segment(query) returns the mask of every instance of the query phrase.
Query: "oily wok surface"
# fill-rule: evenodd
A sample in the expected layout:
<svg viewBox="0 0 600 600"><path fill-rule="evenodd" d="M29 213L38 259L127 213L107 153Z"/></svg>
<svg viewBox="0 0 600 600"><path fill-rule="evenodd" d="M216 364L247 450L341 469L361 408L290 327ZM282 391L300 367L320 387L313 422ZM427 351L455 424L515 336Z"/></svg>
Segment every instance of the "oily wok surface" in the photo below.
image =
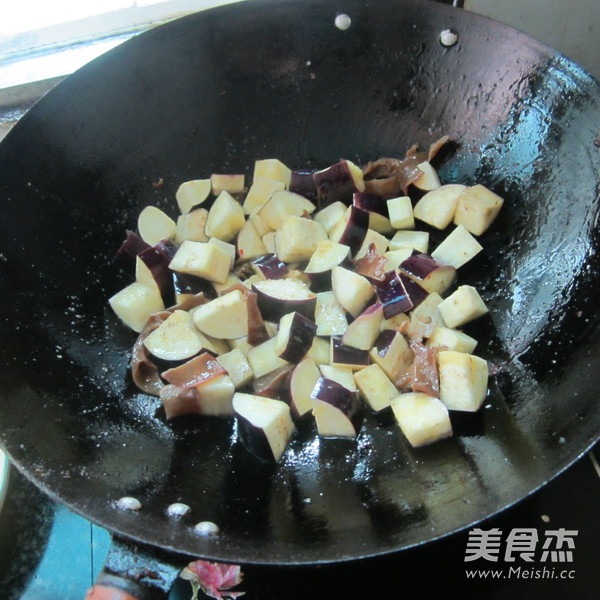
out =
<svg viewBox="0 0 600 600"><path fill-rule="evenodd" d="M513 29L463 11L428 2L391 0L366 5L356 0L342 3L353 23L346 32L333 27L340 4L325 1L244 3L192 15L137 37L78 71L41 100L0 144L0 308L0 439L19 469L52 496L97 523L133 539L185 553L237 562L302 563L341 560L389 552L429 541L489 516L522 498L572 463L597 439L600 428L600 347L597 327L599 178L600 86L573 63ZM319 440L312 429L298 433L278 466L259 462L237 444L232 419L192 418L166 422L158 400L137 392L129 381L128 358L135 335L122 326L108 308L106 299L129 281L110 264L127 228L134 228L139 210L150 203L176 216L175 192L180 182L217 172L250 174L256 158L277 157L292 168L324 167L344 157L361 164L382 156L400 157L415 141L423 146L448 133L459 147L439 171L444 182L483 183L507 199L499 220L481 240L486 251L459 273L459 282L478 286L491 312L467 330L481 341L477 352L493 367L489 397L479 414L455 419L456 437L425 448L410 449L395 425L369 417L357 441ZM200 538L191 527L201 520L214 521L222 530L217 538ZM136 514L119 511L114 502L125 494L139 498L144 508ZM166 507L177 500L192 506L192 516L177 520L167 517ZM440 31L454 28L460 41L449 49L438 43Z"/></svg>

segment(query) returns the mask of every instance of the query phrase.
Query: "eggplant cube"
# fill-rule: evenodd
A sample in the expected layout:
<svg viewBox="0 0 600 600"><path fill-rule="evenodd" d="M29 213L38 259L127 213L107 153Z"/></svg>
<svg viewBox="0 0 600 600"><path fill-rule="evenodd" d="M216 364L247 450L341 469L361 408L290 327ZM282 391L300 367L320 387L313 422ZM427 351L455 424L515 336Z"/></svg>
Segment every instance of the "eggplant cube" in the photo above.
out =
<svg viewBox="0 0 600 600"><path fill-rule="evenodd" d="M218 246L222 249L227 252L230 258L230 265L229 267L231 271L234 266L236 258L236 245L232 244L215 237L211 237L208 243L213 244Z"/></svg>
<svg viewBox="0 0 600 600"><path fill-rule="evenodd" d="M353 260L357 260L367 255L370 246L374 243L377 254L383 255L387 251L389 242L385 236L371 229L368 229L362 244L356 253Z"/></svg>
<svg viewBox="0 0 600 600"><path fill-rule="evenodd" d="M440 187L441 184L437 173L430 163L425 161L417 165L418 168L423 174L414 181L413 180L413 185L419 189L425 191L430 191Z"/></svg>
<svg viewBox="0 0 600 600"><path fill-rule="evenodd" d="M258 216L273 230L279 230L287 219L291 216L300 217L307 213L312 214L316 208L314 204L302 196L286 190L276 190L258 212Z"/></svg>
<svg viewBox="0 0 600 600"><path fill-rule="evenodd" d="M466 186L457 184L450 184L441 186L425 194L417 203L414 208L414 217L438 229L444 229L453 221L459 197L467 189Z"/></svg>
<svg viewBox="0 0 600 600"><path fill-rule="evenodd" d="M344 262L349 257L350 249L348 246L331 241L327 238L319 241L305 269L305 273L313 274L314 273L322 273L328 271Z"/></svg>
<svg viewBox="0 0 600 600"><path fill-rule="evenodd" d="M383 306L380 304L374 304L361 313L348 327L342 337L343 344L364 350L369 350L373 345L379 334L381 322L383 321Z"/></svg>
<svg viewBox="0 0 600 600"><path fill-rule="evenodd" d="M317 382L311 396L313 400L313 414L315 418L319 435L327 437L344 437L353 438L357 436L364 415L363 415L357 393L349 390L337 382L321 377Z"/></svg>
<svg viewBox="0 0 600 600"><path fill-rule="evenodd" d="M419 392L413 392L400 395L393 399L391 404L394 415L402 432L413 447L419 447L451 436L453 432L447 408L438 399Z"/></svg>
<svg viewBox="0 0 600 600"><path fill-rule="evenodd" d="M440 399L448 409L472 412L478 411L487 395L488 369L487 362L480 357L449 350L445 350L438 353L438 361L440 388Z"/></svg>
<svg viewBox="0 0 600 600"><path fill-rule="evenodd" d="M350 247L352 256L359 251L367 234L369 223L369 213L355 206L349 206L344 215L338 222L329 232L329 238L333 241Z"/></svg>
<svg viewBox="0 0 600 600"><path fill-rule="evenodd" d="M314 219L322 223L329 235L335 226L343 219L348 207L340 201L336 201L315 213L314 215Z"/></svg>
<svg viewBox="0 0 600 600"><path fill-rule="evenodd" d="M191 314L182 310L176 310L144 339L144 344L150 353L160 359L177 361L189 358L200 352L203 346L201 338L193 324Z"/></svg>
<svg viewBox="0 0 600 600"><path fill-rule="evenodd" d="M418 251L418 252L427 253L429 244L429 232L415 231L402 230L397 232L389 242L389 250L397 250L403 248L411 248Z"/></svg>
<svg viewBox="0 0 600 600"><path fill-rule="evenodd" d="M356 392L357 390L356 383L354 377L354 373L352 369L348 367L344 367L321 364L319 367L321 373L324 378L334 381L342 385L352 392Z"/></svg>
<svg viewBox="0 0 600 600"><path fill-rule="evenodd" d="M254 224L251 220L247 220L239 232L237 239L237 252L241 261L253 260L268 253L267 250Z"/></svg>
<svg viewBox="0 0 600 600"><path fill-rule="evenodd" d="M435 293L442 294L447 290L456 278L456 268L449 266L442 266L430 256L426 254L413 254L400 264L400 270L426 290L431 293Z"/></svg>
<svg viewBox="0 0 600 600"><path fill-rule="evenodd" d="M385 257L387 261L384 267L385 272L395 271L400 265L400 264L412 255L413 249L409 247L405 247L394 250L390 250L384 253L384 257Z"/></svg>
<svg viewBox="0 0 600 600"><path fill-rule="evenodd" d="M208 335L218 339L235 339L248 335L248 309L247 300L241 292L236 289L196 308L193 314L193 322L199 330Z"/></svg>
<svg viewBox="0 0 600 600"><path fill-rule="evenodd" d="M254 347L248 352L247 357L249 363L256 379L272 371L290 363L280 358L276 353L276 348L277 338L273 337L259 345Z"/></svg>
<svg viewBox="0 0 600 600"><path fill-rule="evenodd" d="M245 223L245 216L241 205L226 191L222 191L216 199L209 212L205 227L205 231L208 236L217 238L225 242L233 240Z"/></svg>
<svg viewBox="0 0 600 600"><path fill-rule="evenodd" d="M393 198L387 200L387 206L392 227L399 230L411 230L415 228L415 224L412 203L410 197L406 196L399 197Z"/></svg>
<svg viewBox="0 0 600 600"><path fill-rule="evenodd" d="M316 221L292 215L287 218L280 228L275 234L275 244L278 256L285 262L298 262L308 260L311 258L320 241L327 240L327 234L322 224Z"/></svg>
<svg viewBox="0 0 600 600"><path fill-rule="evenodd" d="M366 278L348 269L336 265L332 270L332 290L341 306L350 313L353 317L357 317L369 301L375 294L374 288Z"/></svg>
<svg viewBox="0 0 600 600"><path fill-rule="evenodd" d="M477 346L477 340L461 331L442 326L437 326L430 335L426 346L433 347L441 347L458 352L472 354Z"/></svg>
<svg viewBox="0 0 600 600"><path fill-rule="evenodd" d="M295 363L301 360L309 350L312 345L317 327L315 323L304 316L297 312L285 314L281 319L279 329L277 334L275 350L278 356L284 360Z"/></svg>
<svg viewBox="0 0 600 600"><path fill-rule="evenodd" d="M312 345L307 354L307 356L313 359L318 365L329 364L330 360L330 338L315 337Z"/></svg>
<svg viewBox="0 0 600 600"><path fill-rule="evenodd" d="M245 178L243 174L212 174L210 179L211 183L212 193L217 196L226 191L229 194L238 194L243 192L245 184Z"/></svg>
<svg viewBox="0 0 600 600"><path fill-rule="evenodd" d="M177 220L175 243L180 244L187 240L199 242L208 242L209 238L205 231L206 221L208 217L208 211L203 208L198 208L179 216Z"/></svg>
<svg viewBox="0 0 600 600"><path fill-rule="evenodd" d="M139 334L145 326L148 319L152 314L164 310L164 304L159 290L157 286L150 287L139 282L134 282L118 292L109 299L109 304L117 316L128 326Z"/></svg>
<svg viewBox="0 0 600 600"><path fill-rule="evenodd" d="M468 285L459 286L457 290L439 304L438 308L447 327L452 328L456 328L486 314L488 310L484 302L475 288Z"/></svg>
<svg viewBox="0 0 600 600"><path fill-rule="evenodd" d="M216 360L228 373L236 389L242 387L251 383L254 377L251 367L244 353L239 348L235 348L230 351L217 357Z"/></svg>
<svg viewBox="0 0 600 600"><path fill-rule="evenodd" d="M257 177L253 182L244 201L243 206L244 213L248 215L260 208L267 202L275 191L284 189L285 185L282 181L278 181L261 177Z"/></svg>
<svg viewBox="0 0 600 600"><path fill-rule="evenodd" d="M211 182L209 178L204 180L194 180L183 182L179 187L176 193L176 200L182 215L187 214L207 200L211 192Z"/></svg>
<svg viewBox="0 0 600 600"><path fill-rule="evenodd" d="M140 212L137 223L140 236L144 241L152 246L165 239L174 239L176 234L177 227L175 222L159 208L152 206L147 206Z"/></svg>
<svg viewBox="0 0 600 600"><path fill-rule="evenodd" d="M284 314L297 311L313 321L316 302L316 296L303 281L290 277L279 279L256 280L252 284L252 289L258 294L258 306L264 319L278 322Z"/></svg>
<svg viewBox="0 0 600 600"><path fill-rule="evenodd" d="M214 244L190 241L185 240L177 251L170 263L169 268L175 271L197 276L202 277L212 282L223 283L227 280L231 259L230 254L218 246Z"/></svg>
<svg viewBox="0 0 600 600"><path fill-rule="evenodd" d="M328 203L336 201L348 202L351 201L353 193L357 191L364 191L365 187L362 170L356 165L348 160L343 160L323 170L315 172L313 176L316 183L319 195Z"/></svg>
<svg viewBox="0 0 600 600"><path fill-rule="evenodd" d="M458 201L454 218L455 225L463 225L468 231L474 235L482 235L489 227L495 219L499 212L503 204L504 200L483 185L476 185L466 189L461 195Z"/></svg>
<svg viewBox="0 0 600 600"><path fill-rule="evenodd" d="M283 401L237 392L233 397L233 408L235 412L240 440L251 453L264 460L277 462L281 457L295 429L290 413L290 407Z"/></svg>
<svg viewBox="0 0 600 600"><path fill-rule="evenodd" d="M441 296L435 292L428 295L422 303L411 312L410 319L410 323L408 327L408 334L411 339L417 339L428 338L437 327L445 325L441 315L438 309L439 304L443 301Z"/></svg>
<svg viewBox="0 0 600 600"><path fill-rule="evenodd" d="M390 380L394 381L412 365L414 354L405 337L398 331L388 329L381 332L374 347L369 352L369 356L372 361L380 367Z"/></svg>
<svg viewBox="0 0 600 600"><path fill-rule="evenodd" d="M232 380L228 375L224 374L213 378L202 383L195 388L198 395L198 404L200 414L211 416L231 416L234 414L232 401L235 391L235 386Z"/></svg>
<svg viewBox="0 0 600 600"><path fill-rule="evenodd" d="M356 384L362 396L373 411L378 412L388 407L392 399L398 395L398 390L378 364L373 364L353 374Z"/></svg>
<svg viewBox="0 0 600 600"><path fill-rule="evenodd" d="M311 395L314 388L321 375L318 367L314 360L310 357L306 357L297 364L292 373L290 379L290 385L291 409L292 417L296 419L312 410L313 406Z"/></svg>
<svg viewBox="0 0 600 600"><path fill-rule="evenodd" d="M278 181L284 184L285 189L289 189L291 178L291 170L287 166L277 159L263 159L255 161L253 180L254 182L259 178L263 178Z"/></svg>
<svg viewBox="0 0 600 600"><path fill-rule="evenodd" d="M452 266L457 269L476 256L483 248L479 243L469 232L463 225L458 225L431 254L431 255L439 264Z"/></svg>
<svg viewBox="0 0 600 600"><path fill-rule="evenodd" d="M347 330L348 324L346 314L343 308L336 298L334 293L330 291L316 293L315 321L317 326L316 335L330 336L331 335L342 335Z"/></svg>
<svg viewBox="0 0 600 600"><path fill-rule="evenodd" d="M343 344L342 336L331 336L330 345L329 364L333 366L345 367L354 370L359 370L369 365L369 356L367 351Z"/></svg>

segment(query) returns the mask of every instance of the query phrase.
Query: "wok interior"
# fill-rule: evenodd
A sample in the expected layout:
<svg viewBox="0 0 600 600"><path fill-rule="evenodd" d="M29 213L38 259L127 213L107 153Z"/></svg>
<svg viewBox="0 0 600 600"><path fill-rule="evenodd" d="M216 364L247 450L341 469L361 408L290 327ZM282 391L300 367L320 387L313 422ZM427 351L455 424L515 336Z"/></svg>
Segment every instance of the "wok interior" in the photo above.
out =
<svg viewBox="0 0 600 600"><path fill-rule="evenodd" d="M600 416L594 393L599 380L595 295L598 290L597 240L599 151L592 143L600 129L598 85L571 63L507 27L442 6L411 2L388 2L386 11L354 2L344 4L353 24L346 33L335 29L329 2L241 5L192 16L139 37L81 70L40 101L0 146L0 181L4 218L0 224L3 313L0 436L19 467L48 492L96 522L139 540L192 554L231 561L292 563L337 560L386 552L424 542L488 516L529 493L580 455L599 436ZM343 157L362 163L381 156L401 156L414 141L426 145L446 133L460 145L441 170L442 180L486 184L507 199L500 219L482 241L487 252L460 273L460 282L478 286L492 313L470 329L481 340L479 353L498 369L486 406L478 415L456 418L457 436L427 448L410 449L395 426L370 417L356 442L317 439L314 430L299 431L280 465L261 464L239 447L231 420L194 417L167 423L157 401L137 392L129 382L128 355L135 336L122 327L107 307L107 298L128 282L109 262L143 205L155 204L175 216L174 192L182 181L221 172L251 172L255 158L278 157L292 168L323 167ZM190 527L201 519L215 521L223 532L217 539L199 538ZM123 495L138 496L145 508L137 515L117 511L113 502ZM190 504L192 517L174 522L164 509L176 500ZM447 50L438 43L439 31L451 27L458 31L460 44Z"/></svg>

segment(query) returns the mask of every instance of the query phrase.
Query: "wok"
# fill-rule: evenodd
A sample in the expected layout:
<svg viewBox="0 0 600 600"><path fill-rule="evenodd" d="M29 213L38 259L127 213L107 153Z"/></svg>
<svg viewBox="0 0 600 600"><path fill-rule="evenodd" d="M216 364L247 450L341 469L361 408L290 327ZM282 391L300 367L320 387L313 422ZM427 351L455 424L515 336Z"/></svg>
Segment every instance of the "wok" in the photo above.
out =
<svg viewBox="0 0 600 600"><path fill-rule="evenodd" d="M598 439L600 428L600 372L598 234L600 166L600 86L576 64L516 30L449 6L417 0L388 0L379 2L307 0L302 2L248 2L191 15L134 38L68 77L34 107L0 144L0 257L1 305L0 438L17 468L51 496L149 554L163 550L175 564L192 555L231 562L290 564L332 562L387 553L421 544L471 525L517 502L569 466ZM166 422L158 401L136 391L130 383L127 358L134 338L107 309L107 298L128 282L110 263L127 227L134 227L140 208L152 203L175 215L174 192L182 181L219 172L250 172L255 158L277 157L293 168L326 166L344 156L360 164L381 156L401 156L412 143L426 144L448 133L459 147L440 170L442 180L485 184L507 199L500 219L483 238L485 253L461 273L461 281L479 287L492 315L470 329L481 340L478 352L495 367L487 403L478 416L456 424L457 436L427 448L410 449L396 428L369 418L356 443L317 439L312 431L297 435L279 466L259 462L236 444L231 421L206 417ZM204 520L216 522L222 531L216 538L195 535L192 524ZM139 498L144 508L136 514L119 510L114 502L125 494ZM174 521L165 508L177 500L192 506L192 516ZM447 28L458 32L458 44L441 46L438 35ZM334 17L343 9L353 20L345 32L334 27ZM153 576L135 576L153 589L162 577L158 566ZM123 571L134 569L118 549Z"/></svg>

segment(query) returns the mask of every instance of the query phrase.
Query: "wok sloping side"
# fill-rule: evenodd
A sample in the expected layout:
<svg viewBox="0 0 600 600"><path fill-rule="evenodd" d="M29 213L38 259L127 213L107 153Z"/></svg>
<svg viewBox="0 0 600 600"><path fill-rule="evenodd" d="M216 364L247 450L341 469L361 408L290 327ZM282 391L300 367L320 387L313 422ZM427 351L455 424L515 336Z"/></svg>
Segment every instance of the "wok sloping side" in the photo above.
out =
<svg viewBox="0 0 600 600"><path fill-rule="evenodd" d="M346 32L334 28L335 9L330 2L249 3L193 15L133 39L69 77L29 112L0 147L1 357L0 438L19 468L50 494L92 520L136 540L185 553L236 562L300 563L349 559L413 546L466 526L511 505L569 465L599 437L600 411L595 395L600 383L600 350L593 297L598 291L597 230L600 151L594 143L600 133L600 87L574 64L510 28L445 6L407 0L376 3L344 2L353 24ZM369 419L356 444L317 439L312 430L298 435L277 467L258 463L237 445L232 421L206 418L166 423L156 401L133 390L126 367L133 335L116 322L105 300L127 282L109 263L127 227L132 228L143 205L155 204L175 216L174 192L182 181L219 172L250 172L255 158L277 157L293 168L325 166L343 157L362 163L381 156L401 156L413 142L428 144L447 133L460 145L441 171L443 180L487 184L508 200L500 220L484 238L485 255L460 278L481 288L493 315L476 326L484 356L498 369L487 404L474 425L453 439L419 450L409 449L398 431ZM222 534L213 540L194 535L191 525L203 519L218 523ZM139 497L144 508L136 515L118 511L114 502L124 494ZM174 522L164 509L177 500L192 505L192 516ZM459 43L446 49L437 41L441 29L456 29Z"/></svg>

